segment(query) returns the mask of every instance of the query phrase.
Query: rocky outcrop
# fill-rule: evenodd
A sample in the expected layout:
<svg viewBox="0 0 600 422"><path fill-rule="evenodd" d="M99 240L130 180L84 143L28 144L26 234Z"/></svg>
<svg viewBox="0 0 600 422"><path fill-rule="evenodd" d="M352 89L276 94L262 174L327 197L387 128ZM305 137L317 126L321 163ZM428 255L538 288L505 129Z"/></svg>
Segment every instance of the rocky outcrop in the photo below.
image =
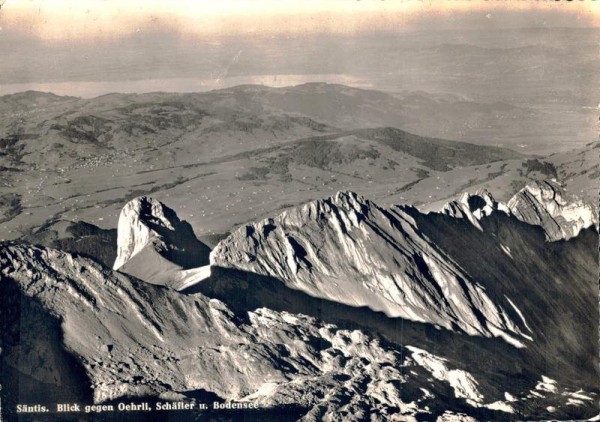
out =
<svg viewBox="0 0 600 422"><path fill-rule="evenodd" d="M515 195L507 204L509 209L515 216L526 223L543 227L547 240L552 241L571 238L577 236L581 230L598 223L598 216L592 207L581 200L571 200L558 182L552 181L532 182Z"/></svg>
<svg viewBox="0 0 600 422"><path fill-rule="evenodd" d="M490 337L501 337L517 347L522 347L528 340L526 322L511 310L509 302L493 301L482 287L451 260L421 233L413 218L399 207L386 210L352 192L342 192L331 198L311 202L301 207L286 211L277 217L242 227L217 245L211 254L211 264L228 268L234 268L277 278L290 287L321 298L353 306L365 306L393 317L400 317L428 323L469 334Z"/></svg>
<svg viewBox="0 0 600 422"><path fill-rule="evenodd" d="M553 180L549 180L541 182L531 182L516 194L506 203L496 201L490 192L484 189L478 191L473 194L466 192L461 195L460 199L446 203L440 213L460 219L467 219L474 226L482 230L480 222L482 218L489 217L492 213L500 211L507 215L511 215L528 224L541 227L545 234L546 240L550 241L565 240L577 236L581 230L598 224L598 218L597 213L592 206L579 199L572 198L559 183Z"/></svg>
<svg viewBox="0 0 600 422"><path fill-rule="evenodd" d="M259 411L290 406L304 421L335 417L356 422L370 416L387 420L392 414L410 416L441 414L450 406L465 407L467 396L479 407L486 399L475 390L468 392L450 376L438 375L430 361L441 362L439 358L429 356L426 362L423 350L392 345L355 330L342 329L311 317L261 308L243 315L235 313L222 302L199 294L187 295L149 284L109 270L91 260L55 250L29 246L4 245L0 248L1 288L16 287L24 298L35 300L48 315L60 315L62 332L55 334L54 343L64 347L84 368L96 403L126 397L159 397L164 400L191 399L199 391L212 394L217 401L249 402L258 405ZM460 373L467 381L473 378L464 371L453 372L452 364L443 360L443 374ZM4 313L20 307L19 299L6 304L2 295ZM32 349L28 362L37 362L35 354L47 351ZM6 363L17 362L9 349ZM26 324L29 313L20 316L20 324Z"/></svg>
<svg viewBox="0 0 600 422"><path fill-rule="evenodd" d="M210 249L197 239L192 228L187 222L180 220L174 211L155 199L147 197L139 197L126 204L122 210L119 218L117 244L117 256L113 266L115 270L132 275L149 283L171 286L185 283L187 278L194 275L195 271L184 271L200 267L208 264Z"/></svg>
<svg viewBox="0 0 600 422"><path fill-rule="evenodd" d="M496 201L490 192L484 189L477 191L474 195L465 191L458 200L447 203L442 209L441 213L457 218L464 218L470 221L476 227L480 230L482 230L479 220L490 215L494 212L499 211L509 214L510 212L508 208L504 203Z"/></svg>

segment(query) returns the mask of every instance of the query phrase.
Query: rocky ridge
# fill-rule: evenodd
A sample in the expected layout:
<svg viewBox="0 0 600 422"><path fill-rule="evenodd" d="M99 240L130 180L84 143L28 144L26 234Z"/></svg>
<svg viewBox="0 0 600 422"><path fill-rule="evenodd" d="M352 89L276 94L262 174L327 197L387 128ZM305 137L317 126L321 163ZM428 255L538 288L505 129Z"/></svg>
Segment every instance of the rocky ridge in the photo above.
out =
<svg viewBox="0 0 600 422"><path fill-rule="evenodd" d="M218 244L211 254L211 265L230 267L278 278L291 287L322 298L354 306L367 306L390 316L431 323L449 329L456 329L471 335L491 337L498 336L521 348L528 339L526 323L507 305L495 303L481 286L467 275L421 233L411 216L399 208L386 210L352 192L342 192L331 198L311 202L301 207L287 211L274 218L243 227Z"/></svg>
<svg viewBox="0 0 600 422"><path fill-rule="evenodd" d="M90 259L52 249L5 243L0 246L2 296L9 316L30 301L40 302L41 312L62 318L52 343L61 345L82 364L96 402L132 397L158 397L163 400L192 400L200 391L222 401L252 401L264 409L290 409L303 420L339 419L348 420L380 419L445 420L463 416L499 420L522 414L552 417L582 415L597 396L595 384L575 378L583 365L598 366L581 357L597 356L597 345L577 336L590 330L578 309L589 309L591 271L586 267L588 246L598 234L588 229L568 242L544 242L542 229L522 222L487 192L462 196L460 203L447 205L447 213L422 214L414 207L400 206L385 209L349 191L290 210L276 217L242 227L217 245L211 256L211 266L185 268L186 256L195 249L179 242L190 230L167 206L150 198L140 198L125 205L119 229L121 266L115 272ZM32 339L28 360L10 358L23 353L3 344L5 354L18 373L42 377L48 385L59 385L70 377L52 364L36 372L27 367L34 361L53 362L48 350ZM136 258L161 269L140 280L124 273ZM506 368L515 385L499 380L496 370ZM469 366L484 356L491 359L488 369ZM474 350L470 359L461 351L466 347ZM522 369L511 368L514 361L525 362ZM429 325L437 327L437 335L424 328Z"/></svg>
<svg viewBox="0 0 600 422"><path fill-rule="evenodd" d="M478 190L473 194L466 192L457 200L449 202L443 206L441 213L457 218L465 218L481 231L483 229L478 221L498 211L511 215L528 224L542 228L548 241L566 240L577 236L581 230L598 224L598 217L593 207L582 200L570 197L561 185L556 180L548 180L541 182L531 182L513 196L506 204L495 200L491 193L485 189Z"/></svg>
<svg viewBox="0 0 600 422"><path fill-rule="evenodd" d="M467 192L463 193L459 199L445 204L441 211L442 213L455 218L466 218L472 224L480 230L483 230L479 222L482 218L490 216L493 212L500 211L510 215L510 209L504 204L495 200L491 193L484 189L478 190L474 195Z"/></svg>

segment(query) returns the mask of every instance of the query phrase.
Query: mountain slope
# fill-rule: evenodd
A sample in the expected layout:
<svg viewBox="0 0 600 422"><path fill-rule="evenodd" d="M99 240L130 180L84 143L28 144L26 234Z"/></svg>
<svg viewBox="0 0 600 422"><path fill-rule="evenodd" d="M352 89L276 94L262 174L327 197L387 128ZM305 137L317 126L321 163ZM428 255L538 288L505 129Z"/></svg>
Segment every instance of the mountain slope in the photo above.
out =
<svg viewBox="0 0 600 422"><path fill-rule="evenodd" d="M576 193L583 198L588 198L593 206L597 206L596 198L599 192L600 166L600 141L594 141L589 143L585 146L560 153L555 153L548 156L546 160L554 165L558 175L558 179L562 181L564 187L571 193Z"/></svg>
<svg viewBox="0 0 600 422"><path fill-rule="evenodd" d="M50 249L3 244L0 253L3 312L14 312L23 304L36 302L38 312L61 316L60 331L49 336L51 344L62 345L84 368L96 403L127 397L155 397L163 400L190 400L198 394L212 394L213 400L257 404L260 413L279 408L279 418L291 412L290 418L311 421L334 417L357 421L369 416L384 418L399 414L420 419L442 415L449 405L460 412L469 408L487 417L502 417L503 413L488 409L471 375L464 371L453 368L452 363L417 348L402 348L368 336L358 330L345 330L306 316L263 309L236 314L220 301L199 294L185 295L115 273L90 260ZM30 349L30 361L15 359L20 355L19 342L3 341L3 360L22 379L31 362L50 356L48 350L40 346ZM73 375L56 366L49 371L64 379L50 379L47 383L59 392ZM32 324L31 315L20 314L22 324ZM12 326L10 320L2 319L2 333ZM14 403L5 403L6 409L14 409ZM44 374L34 372L35 380Z"/></svg>
<svg viewBox="0 0 600 422"><path fill-rule="evenodd" d="M422 213L413 207L399 206L384 209L352 193L340 193L335 197L310 203L287 211L274 218L243 227L218 244L211 254L211 264L277 278L290 288L302 291L312 296L356 307L361 306L411 320L425 322L472 335L501 338L514 346L526 348L530 365L552 377L579 379L597 386L596 344L588 333L597 331L598 319L585 310L596 308L598 231L592 226L570 241L546 242L542 228L522 222L489 196L468 195L470 218L457 218L458 214ZM581 364L589 369L581 372Z"/></svg>
<svg viewBox="0 0 600 422"><path fill-rule="evenodd" d="M29 234L22 239L26 242L85 256L96 260L106 266L111 267L116 259L117 253L117 229L102 229L92 224L81 221L74 222L62 220L58 220L45 225L34 232Z"/></svg>
<svg viewBox="0 0 600 422"><path fill-rule="evenodd" d="M460 413L480 420L549 419L579 419L593 416L598 395L598 345L588 333L598 331L598 318L587 310L596 306L598 233L592 226L570 240L546 242L542 228L520 221L488 193L465 195L461 203L449 204L449 213L423 214L413 207L399 206L385 209L351 192L291 209L275 218L243 227L216 246L209 274L194 274L167 260L174 272L191 274L184 284L171 283L183 293L151 284L111 270L91 260L52 249L0 243L3 363L13 378L36 394L36 378L57 395L38 395L53 403L58 399L84 401L87 393L98 402L128 397L157 400L205 400L254 402L260 407L255 416L282 415L314 421L340 416L353 422L370 417L389 419L393 413L420 420L444 420ZM176 239L185 239L189 229L170 208L149 197L127 203L120 255L127 264L149 252L154 266L164 252L185 252ZM14 338L17 322L31 327L44 319L49 323L45 336ZM46 362L38 376L31 368L38 361ZM25 351L29 350L26 361L15 359ZM48 315L61 315L60 323L53 319Z"/></svg>
<svg viewBox="0 0 600 422"><path fill-rule="evenodd" d="M527 346L528 362L546 375L563 380L570 379L598 386L597 340L591 334L598 331L598 314L588 312L598 306L597 297L598 264L597 251L599 238L597 229L593 226L581 231L578 236L569 240L547 241L542 227L527 224L503 212L495 212L478 220L479 228L466 219L435 213L423 214L411 207L400 207L414 218L423 235L445 252L447 257L486 289L486 293L495 301L505 297L525 320L532 340Z"/></svg>
<svg viewBox="0 0 600 422"><path fill-rule="evenodd" d="M215 95L234 96L246 103L293 114L297 113L336 127L354 129L392 126L425 136L452 139L459 139L482 145L501 145L516 149L523 149L528 152L547 153L550 142L554 148L564 148L564 144L559 146L559 139L572 139L574 135L571 128L579 127L581 131L577 136L580 143L595 136L592 124L593 110L573 104L564 110L571 110L570 116L561 115L558 119L556 111L556 93L554 93L554 107L547 109L534 106L530 103L515 102L515 97L499 100L506 92L497 92L491 100L475 99L482 91L472 97L447 93L443 88L433 93L430 87L413 88L422 82L418 76L410 85L413 91L400 91L386 92L328 83L308 83L295 86L276 88L254 85L245 85L214 91ZM431 59L440 55L440 49L426 53ZM509 50L499 49L494 51L494 56L505 54ZM422 51L417 47L414 51L419 57ZM455 68L444 74L454 74ZM389 70L393 73L398 71L397 67ZM596 104L588 99L586 105ZM470 45L479 53L481 49ZM466 75L459 72L461 78ZM406 76L411 79L416 75Z"/></svg>
<svg viewBox="0 0 600 422"><path fill-rule="evenodd" d="M344 188L367 192L377 183L377 198L399 196L424 179L436 179L446 172L456 170L470 173L470 165L485 166L505 160L519 160L523 156L511 150L423 137L392 128L344 130L299 115L273 110L232 93L221 92L202 95L149 94L141 95L109 95L94 99L60 103L16 125L0 123L0 168L6 169L0 192L0 220L4 221L0 239L17 239L55 220L88 221L105 229L113 227L123 203L140 196L151 196L180 209L190 207L184 218L201 231L198 235L214 235L231 230L233 225L261 218L283 208L313 199L315 192L324 197ZM423 197L432 194L425 189Z"/></svg>
<svg viewBox="0 0 600 422"><path fill-rule="evenodd" d="M442 208L441 213L455 218L466 219L472 224L480 230L483 230L478 220L491 215L493 212L501 211L509 215L510 211L505 204L497 202L488 190L480 190L474 194L464 193L458 200L449 202Z"/></svg>
<svg viewBox="0 0 600 422"><path fill-rule="evenodd" d="M445 257L444 253L422 235L410 216L399 210L387 211L353 193L339 193L335 197L310 203L302 207L287 211L275 218L241 228L219 244L211 254L211 264L224 267L231 267L279 278L292 287L313 295L356 306L366 306L386 314L435 324L450 329L459 329L471 335L500 336L521 347L528 337L526 325L506 301L493 302L477 283Z"/></svg>
<svg viewBox="0 0 600 422"><path fill-rule="evenodd" d="M525 223L542 229L548 241L566 240L577 236L582 230L593 226L598 227L598 217L594 207L580 199L574 198L554 179L529 183L505 203L499 202L485 189L478 189L475 194L465 193L456 200L449 202L443 206L441 213L460 219L466 219L478 229L483 230L479 222L482 218L487 217L498 211L511 216Z"/></svg>
<svg viewBox="0 0 600 422"><path fill-rule="evenodd" d="M243 86L217 91L189 94L157 93L142 94L112 94L92 99L78 99L35 93L3 97L0 101L6 111L0 117L0 168L4 176L0 184L0 239L18 239L57 220L86 221L105 229L114 228L123 203L141 196L152 196L182 211L199 236L218 236L245 222L258 220L293 206L346 189L366 194L381 204L409 203L421 206L442 204L464 191L485 187L505 202L529 181L556 177L584 199L596 198L593 181L600 163L594 145L548 157L525 156L507 148L498 148L498 142L477 135L477 145L440 139L468 140L461 132L424 135L402 119L391 118L409 108L414 115L427 114L428 102L420 98L390 95L340 86L316 84L278 89L256 86ZM353 124L338 124L328 118L353 115ZM456 100L442 96L432 101L443 108ZM497 104L488 111L493 115L508 107ZM474 114L467 106L465 114ZM324 103L327 110L317 110Z"/></svg>

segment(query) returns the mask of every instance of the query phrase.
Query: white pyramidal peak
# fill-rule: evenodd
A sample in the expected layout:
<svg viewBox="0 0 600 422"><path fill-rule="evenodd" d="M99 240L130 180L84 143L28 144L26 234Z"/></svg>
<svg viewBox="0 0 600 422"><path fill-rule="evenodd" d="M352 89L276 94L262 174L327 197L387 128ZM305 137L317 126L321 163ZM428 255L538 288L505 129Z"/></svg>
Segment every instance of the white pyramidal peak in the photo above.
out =
<svg viewBox="0 0 600 422"><path fill-rule="evenodd" d="M227 268L235 268L277 278L288 286L314 296L353 306L365 306L393 317L402 317L410 320L430 323L452 330L460 330L470 335L502 338L518 347L523 347L525 325L520 319L512 320L503 306L494 302L477 282L471 279L420 232L413 218L399 207L386 210L352 192L342 192L331 198L311 202L303 206L283 212L277 217L242 227L217 245L211 254L211 264Z"/></svg>
<svg viewBox="0 0 600 422"><path fill-rule="evenodd" d="M117 257L113 266L113 270L117 270L133 257L142 251L150 242L154 238L159 238L158 234L148 226L148 221L161 226L169 230L174 230L173 224L165 216L163 204L151 198L141 197L128 202L123 208L119 217L117 244Z"/></svg>
<svg viewBox="0 0 600 422"><path fill-rule="evenodd" d="M112 269L132 275L150 283L164 285L178 289L184 288L191 282L203 279L210 275L210 269L207 265L208 261L209 248L197 240L191 226L178 218L175 212L159 201L148 197L139 197L127 203L121 211L118 224L117 248L117 256Z"/></svg>

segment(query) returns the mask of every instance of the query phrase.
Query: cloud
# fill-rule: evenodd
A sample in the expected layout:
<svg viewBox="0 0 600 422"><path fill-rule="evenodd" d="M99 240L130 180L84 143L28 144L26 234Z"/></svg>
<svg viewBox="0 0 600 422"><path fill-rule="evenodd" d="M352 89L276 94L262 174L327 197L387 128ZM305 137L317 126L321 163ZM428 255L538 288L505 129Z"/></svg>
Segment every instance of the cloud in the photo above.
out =
<svg viewBox="0 0 600 422"><path fill-rule="evenodd" d="M390 1L358 0L251 0L192 1L120 0L11 0L1 9L3 27L23 31L45 40L65 40L119 37L127 34L155 29L172 28L186 36L223 36L245 34L300 34L331 33L344 34L377 30L405 30L457 27L474 24L473 15L480 16L484 22L486 14L493 13L498 26L515 26L514 21L507 16L528 18L523 20L517 19L519 25L535 22L537 16L547 16L546 24L568 26L600 26L600 2L590 1L567 2L563 1L489 1L483 0L461 1L405 0ZM504 18L496 12L504 12Z"/></svg>

